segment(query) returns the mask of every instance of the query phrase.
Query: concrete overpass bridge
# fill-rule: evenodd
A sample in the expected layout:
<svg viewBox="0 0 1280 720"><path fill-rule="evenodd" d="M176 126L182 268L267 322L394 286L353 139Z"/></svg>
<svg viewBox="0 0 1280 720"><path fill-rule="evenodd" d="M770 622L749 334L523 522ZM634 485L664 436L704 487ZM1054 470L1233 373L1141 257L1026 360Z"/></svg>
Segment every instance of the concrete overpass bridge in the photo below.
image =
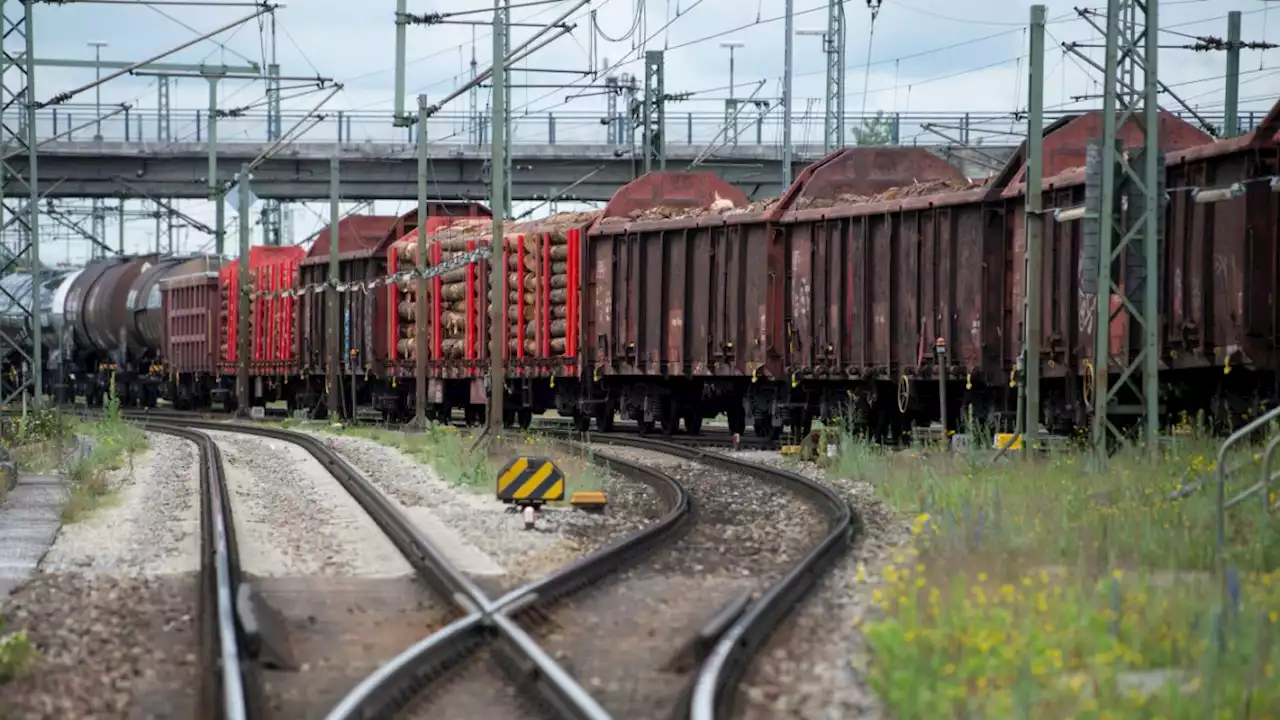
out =
<svg viewBox="0 0 1280 720"><path fill-rule="evenodd" d="M76 141L48 143L40 149L38 169L40 191L49 197L172 198L207 198L208 143L171 144ZM252 190L258 197L286 201L321 200L329 197L330 158L337 155L343 200L413 200L417 198L417 147L387 143L346 144L305 142L292 144L262 163L253 173ZM642 163L608 145L512 145L512 191L514 200L608 201L616 189L644 172ZM431 144L429 173L430 193L435 198L487 199L491 155L487 147L465 147ZM742 145L713 153L698 169L717 173L753 198L781 195L782 161L777 147ZM259 143L231 142L218 145L218 176L228 180L242 165L255 159L268 146ZM687 168L703 149L696 146L668 146L667 169L676 170ZM968 150L935 149L977 177L987 173ZM822 147L800 146L793 150L793 177L822 155ZM994 156L1007 159L1013 146L983 149ZM25 158L14 158L10 164L21 174L25 168Z"/></svg>
<svg viewBox="0 0 1280 720"><path fill-rule="evenodd" d="M216 150L218 178L227 179L271 145L267 128L291 128L303 115L269 118L246 112L216 120L216 149L209 143L209 111L177 110L164 114L129 111L103 121L100 127L84 122L97 116L92 106L60 106L42 111L37 118L37 138L58 138L41 142L38 168L40 192L49 197L206 198L210 151ZM335 113L327 116L255 169L253 190L260 198L287 201L327 199L329 191L329 159L338 156L343 200L414 200L417 196L416 129L393 127L386 113ZM514 200L606 201L621 186L643 172L643 164L630 139L638 136L626 116L607 117L600 113L548 114L513 118L512 189ZM674 113L669 110L665 129L667 170L682 170L700 158L699 169L718 173L754 199L781 194L780 122L767 113L729 123L721 113ZM1008 159L1025 128L1019 119L1006 113L899 114L880 118L878 129L886 144L927 146L974 178L984 176ZM491 159L486 117L438 114L427 124L432 197L485 200ZM796 118L792 136L800 141L821 136L821 113L813 112ZM793 148L793 176L822 155L821 145L801 142ZM25 176L26 156L11 157L10 167ZM1245 129L1262 118L1246 111L1240 115ZM873 120L852 115L847 121L852 128ZM16 179L8 179L5 193L15 192Z"/></svg>

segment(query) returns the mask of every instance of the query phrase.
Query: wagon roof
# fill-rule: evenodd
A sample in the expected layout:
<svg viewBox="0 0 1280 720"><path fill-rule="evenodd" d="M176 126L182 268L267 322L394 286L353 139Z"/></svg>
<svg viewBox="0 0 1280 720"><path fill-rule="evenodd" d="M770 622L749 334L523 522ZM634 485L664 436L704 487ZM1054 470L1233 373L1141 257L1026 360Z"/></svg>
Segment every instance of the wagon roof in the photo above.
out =
<svg viewBox="0 0 1280 720"><path fill-rule="evenodd" d="M389 232L399 221L400 216L363 215L352 215L340 220L338 226L338 254L340 260L344 260L368 257L385 251L387 245L395 239ZM326 227L313 236L311 247L303 264L310 265L328 260L330 249L330 228Z"/></svg>

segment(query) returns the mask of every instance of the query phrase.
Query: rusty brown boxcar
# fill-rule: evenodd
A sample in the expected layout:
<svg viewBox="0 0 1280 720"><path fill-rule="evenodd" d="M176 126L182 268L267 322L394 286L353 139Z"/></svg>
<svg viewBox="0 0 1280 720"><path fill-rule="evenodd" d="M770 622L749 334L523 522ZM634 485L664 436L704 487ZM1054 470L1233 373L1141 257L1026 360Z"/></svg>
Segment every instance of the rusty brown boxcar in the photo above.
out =
<svg viewBox="0 0 1280 720"><path fill-rule="evenodd" d="M597 371L621 388L622 410L646 427L657 420L671 433L682 418L690 431L696 431L702 419L724 411L733 432L741 432L750 416L759 434L772 434L793 411L801 423L809 405L790 399L804 368L824 368L855 351L842 312L865 309L855 299L854 279L844 261L855 250L844 240L824 242L809 223L782 220L788 211L809 212L816 220L834 206L915 182L964 183L960 172L929 151L915 148L848 148L837 151L805 170L781 198L687 217L638 219L625 223L602 222L591 232L586 261L590 286L584 286L584 332ZM819 347L811 343L815 333L822 338Z"/></svg>
<svg viewBox="0 0 1280 720"><path fill-rule="evenodd" d="M1011 423L1016 401L1016 368L1022 342L1025 234L1025 169L1018 155L1004 171L980 187L870 203L841 203L829 209L793 209L778 217L787 277L801 279L782 307L786 349L781 370L796 379L772 389L811 414L833 414L852 386L855 406L896 424L926 423L939 417L937 340L945 349L949 418L978 416L982 422ZM1220 418L1239 412L1248 399L1259 397L1259 383L1274 383L1276 198L1271 180L1278 172L1273 136L1217 142L1173 116L1162 117L1161 148L1166 158L1167 193L1158 277L1162 400L1168 421L1177 413L1207 408ZM1097 266L1088 266L1082 219L1069 219L1086 203L1082 148L1098 132L1100 120L1095 113L1057 124L1045 138L1043 309L1040 366L1045 383L1042 424L1063 431L1087 420L1088 382L1096 365L1137 354L1136 328L1114 296L1108 342L1111 358L1095 359L1096 293L1085 279L1097 277ZM1132 148L1142 137L1134 124L1121 127L1122 140ZM1233 363L1241 369L1266 371L1226 378ZM842 269L832 268L831 256L845 259Z"/></svg>
<svg viewBox="0 0 1280 720"><path fill-rule="evenodd" d="M827 418L852 402L863 413L889 417L894 424L927 421L937 416L938 398L936 347L945 351L953 418L963 405L976 405L985 422L989 410L1003 408L1021 343L1024 223L1022 185L1024 171L1021 153L996 177L968 188L949 187L947 182L919 183L867 199L838 200L832 207L790 209L781 219L787 275L801 279L783 305L787 348L779 370L795 379L788 403ZM1091 342L1091 332L1064 334L1062 321L1077 314L1079 233L1069 226L1047 229L1045 275L1045 346L1061 353L1064 343ZM1066 119L1048 128L1044 144L1047 208L1083 202L1084 184L1071 185L1072 168L1083 163L1086 142L1100 131L1100 118L1095 114ZM1166 114L1161 127L1165 148L1178 149L1208 142L1209 136ZM1045 376L1063 376L1071 366L1060 357L1047 366ZM1131 145L1142 138L1134 122L1122 126L1120 135Z"/></svg>
<svg viewBox="0 0 1280 720"><path fill-rule="evenodd" d="M163 321L162 344L163 368L167 381L166 396L178 410L209 405L221 374L219 368L220 355L219 350L223 327L221 292L218 266L206 270L160 280L159 287L162 301Z"/></svg>
<svg viewBox="0 0 1280 720"><path fill-rule="evenodd" d="M1273 184L1278 168L1274 129L1215 143L1195 130L1166 121L1160 138L1165 155L1165 198L1159 260L1157 316L1163 414L1166 423L1203 410L1220 426L1227 426L1275 394L1276 282L1275 252L1277 212L1280 208ZM1050 218L1045 222L1045 262L1042 279L1042 376L1063 379L1061 387L1049 386L1041 420L1047 426L1063 428L1086 420L1085 394L1092 369L1101 364L1093 348L1098 301L1083 277L1097 274L1097 265L1087 266L1081 219L1057 223ZM1014 272L1008 284L1009 303L1019 308L1023 300L1023 186L1020 179L1003 192L1010 209ZM1139 326L1129 321L1119 298L1113 297L1109 345L1112 358L1104 359L1113 377L1119 373L1117 359L1137 356ZM1045 206L1051 209L1082 208L1085 203L1085 173L1076 167L1046 179ZM1006 342L1006 354L1017 352L1016 338Z"/></svg>

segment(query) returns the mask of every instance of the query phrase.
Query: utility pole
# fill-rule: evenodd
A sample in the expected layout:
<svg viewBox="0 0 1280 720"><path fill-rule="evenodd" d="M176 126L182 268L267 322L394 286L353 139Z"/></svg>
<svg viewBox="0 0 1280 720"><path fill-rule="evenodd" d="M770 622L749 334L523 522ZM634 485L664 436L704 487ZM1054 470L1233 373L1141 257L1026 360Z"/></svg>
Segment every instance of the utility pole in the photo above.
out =
<svg viewBox="0 0 1280 720"><path fill-rule="evenodd" d="M1108 416L1125 414L1138 417L1148 452L1158 452L1158 294L1157 277L1163 182L1159 143L1158 70L1158 0L1107 0L1101 180L1098 231L1097 305L1094 332L1094 386L1092 436L1097 466L1105 468L1109 437L1124 438ZM1129 352L1113 357L1110 345L1110 323L1115 314L1111 308L1113 295L1123 297L1130 324ZM1141 151L1124 158L1118 145L1120 129L1142 108L1144 144ZM1116 403L1122 389L1130 389L1135 404L1126 406ZM1122 187L1128 189L1128 207L1120 206L1116 199ZM1121 257L1124 261L1124 291L1117 284ZM1117 372L1122 381L1116 388L1110 387L1110 372ZM1136 84L1136 70L1142 70L1144 80L1140 91ZM1143 9L1145 32L1138 26L1137 11ZM1142 378L1140 387L1131 380L1136 374ZM1121 82L1126 76L1135 78L1135 82Z"/></svg>
<svg viewBox="0 0 1280 720"><path fill-rule="evenodd" d="M623 88L626 112L621 113L620 119L622 136L619 141L619 145L625 140L627 155L631 161L631 179L637 178L636 165L635 128L639 119L640 109L637 98L638 88L635 77L629 73L621 73L620 82Z"/></svg>
<svg viewBox="0 0 1280 720"><path fill-rule="evenodd" d="M607 142L613 148L621 144L621 133L618 118L618 96L620 92L617 76L610 75L605 78L606 95L606 114Z"/></svg>
<svg viewBox="0 0 1280 720"><path fill-rule="evenodd" d="M1239 133L1238 110L1240 60L1241 40L1241 11L1228 11L1228 24L1225 101L1224 106L1225 114L1222 138L1236 137Z"/></svg>
<svg viewBox="0 0 1280 720"><path fill-rule="evenodd" d="M330 159L329 165L330 179L330 208L328 274L326 321L328 348L328 364L326 382L328 393L327 403L331 419L336 421L342 416L342 396L339 382L340 374L341 352L338 331L341 324L339 318L339 301L337 287L339 272L339 229L340 217L339 208L340 192L339 159L336 153Z"/></svg>
<svg viewBox="0 0 1280 720"><path fill-rule="evenodd" d="M125 254L125 199L121 196L118 211L118 252L121 256Z"/></svg>
<svg viewBox="0 0 1280 720"><path fill-rule="evenodd" d="M841 118L843 114L843 47L837 49L832 28L833 24L838 28L842 42L843 5L837 0L830 0L829 12L833 13L829 20L827 30L797 30L795 35L808 36L817 36L822 39L824 52L827 56L826 81L826 94L824 98L824 120L823 143L824 153L830 153L835 149L843 146L843 124Z"/></svg>
<svg viewBox="0 0 1280 720"><path fill-rule="evenodd" d="M161 75L158 79L157 130L157 140L164 142L171 140L171 126L169 121L170 115L170 91L169 78Z"/></svg>
<svg viewBox="0 0 1280 720"><path fill-rule="evenodd" d="M665 170L665 108L664 55L662 50L645 51L644 101L642 110L643 134L643 169L645 173L655 170Z"/></svg>
<svg viewBox="0 0 1280 720"><path fill-rule="evenodd" d="M1022 425L1023 445L1028 455L1038 441L1040 421L1040 357L1041 351L1043 247L1042 187L1044 47L1046 9L1045 5L1032 5L1030 13L1030 32L1027 155L1025 201L1025 246L1024 295L1025 311L1022 365L1025 373L1018 390L1024 395Z"/></svg>
<svg viewBox="0 0 1280 720"><path fill-rule="evenodd" d="M408 124L404 106L405 101L406 47L406 31L409 20L407 12L407 0L396 0L395 56L394 77L395 86L394 91L393 126L402 127Z"/></svg>
<svg viewBox="0 0 1280 720"><path fill-rule="evenodd" d="M427 122L428 116L427 95L421 93L418 97L418 199L416 265L419 272L425 271L427 260L426 224L427 220L428 174ZM427 295L428 281L421 277L417 281L416 306L415 403L415 422L418 428L426 428L427 382Z"/></svg>
<svg viewBox="0 0 1280 720"><path fill-rule="evenodd" d="M247 416L250 405L249 378L249 365L251 352L250 329L251 302L250 295L250 228L249 215L251 194L248 163L243 163L237 181L238 218L239 226L239 278L237 338L238 342L237 382L237 415L241 417Z"/></svg>
<svg viewBox="0 0 1280 720"><path fill-rule="evenodd" d="M0 116L6 129L17 128L17 133L6 132L5 155L15 157L26 154L27 164L25 176L20 182L5 183L9 176L19 179L7 160L0 161L0 231L15 227L19 240L0 269L0 276L24 259L30 267L31 279L28 308L39 309L41 280L37 148L34 39L32 3L0 0L0 41L5 59L16 58L17 62L6 63L0 82ZM12 352L22 359L22 381L8 397L0 398L0 404L6 404L31 389L33 393L33 406L38 410L43 404L43 333L31 333L30 351L4 333L0 335L6 353ZM4 203L11 199L2 193L6 183L17 190L25 184L26 192L12 197L15 205L12 215L5 217L8 208ZM15 302L15 307L31 321L30 310Z"/></svg>
<svg viewBox="0 0 1280 720"><path fill-rule="evenodd" d="M267 67L268 73L266 92L267 100L267 119L268 141L273 143L280 139L282 130L281 107L281 84L277 53L276 20L275 13L271 13L270 61ZM280 234L281 220L281 201L273 199L264 199L261 219L263 227L264 245L277 246L281 244Z"/></svg>
<svg viewBox="0 0 1280 720"><path fill-rule="evenodd" d="M845 104L846 72L845 68L846 46L846 35L844 3L839 0L829 0L827 40L828 46L826 77L826 103L824 123L828 128L826 132L826 142L832 150L844 147L845 127Z"/></svg>
<svg viewBox="0 0 1280 720"><path fill-rule="evenodd" d="M211 76L207 78L209 85L208 128L207 133L209 147L208 154L208 165L207 184L211 201L215 202L215 253L219 256L225 256L225 196L218 182L217 131L217 89L218 77Z"/></svg>
<svg viewBox="0 0 1280 720"><path fill-rule="evenodd" d="M479 91L478 84L474 84L468 92L468 139L470 144L479 145L481 141L481 122L478 112L478 97ZM476 27L472 25L472 37L470 66L470 79L474 82L478 72L478 64L476 54ZM422 115L420 111L419 117L421 122Z"/></svg>
<svg viewBox="0 0 1280 720"><path fill-rule="evenodd" d="M91 249L91 257L95 258L106 255L102 249L105 245L106 237L105 214L106 211L101 198L94 198L91 205L91 232L95 240L97 241Z"/></svg>
<svg viewBox="0 0 1280 720"><path fill-rule="evenodd" d="M100 53L102 47L106 47L109 43L101 41L91 41L87 44L94 48L95 56L95 78L99 84L95 86L95 113L96 121L94 141L99 142L103 140L101 119L102 115L101 108L101 60Z"/></svg>
<svg viewBox="0 0 1280 720"><path fill-rule="evenodd" d="M794 0L785 0L784 83L782 97L784 116L783 141L783 167L782 186L784 190L790 186L792 181L792 106L794 18Z"/></svg>
<svg viewBox="0 0 1280 720"><path fill-rule="evenodd" d="M504 68L502 88L504 96L504 111L502 120L504 124L503 143L503 156L505 185L503 197L503 207L504 217L512 217L512 156L511 147L512 137L511 114L511 85L509 68ZM511 0L503 0L504 23L503 44L503 58L510 57L510 10ZM501 61L495 59L495 64Z"/></svg>
<svg viewBox="0 0 1280 720"><path fill-rule="evenodd" d="M492 79L493 92L492 113L493 137L491 165L491 206L493 218L490 265L490 405L486 424L495 436L500 434L504 424L504 407L505 379L503 331L507 324L504 312L503 282L505 267L503 258L505 215L505 165L502 155L506 140L505 113L505 94L498 90L506 85L505 44L508 17L501 0L496 0L493 29L493 56Z"/></svg>
<svg viewBox="0 0 1280 720"><path fill-rule="evenodd" d="M91 224L94 237L98 242L105 243L105 212L101 198L92 198L92 220ZM95 133L93 138L95 142L103 141L101 118L101 84L95 87ZM101 80L101 48L109 44L102 41L89 41L88 45L94 49L95 78L99 83ZM90 248L91 258L101 254L97 245Z"/></svg>
<svg viewBox="0 0 1280 720"><path fill-rule="evenodd" d="M731 127L726 128L726 132L732 132L732 145L736 146L738 141L737 101L735 90L735 49L744 47L746 43L739 41L726 41L720 43L720 47L729 49L729 94L725 106L725 123Z"/></svg>

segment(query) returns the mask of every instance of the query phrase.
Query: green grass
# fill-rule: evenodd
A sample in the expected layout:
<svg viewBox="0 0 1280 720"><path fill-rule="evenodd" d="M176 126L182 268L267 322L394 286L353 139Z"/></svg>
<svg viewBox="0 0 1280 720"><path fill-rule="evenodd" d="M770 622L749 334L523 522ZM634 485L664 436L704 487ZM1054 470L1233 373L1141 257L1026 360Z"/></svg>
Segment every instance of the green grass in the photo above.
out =
<svg viewBox="0 0 1280 720"><path fill-rule="evenodd" d="M70 486L68 499L62 510L62 520L69 523L78 521L111 501L114 495L108 476L110 472L132 466L135 455L146 450L148 446L146 435L142 430L122 419L114 391L114 381L111 382L104 415L92 421L84 421L75 426L75 433L93 438L93 447L89 454L74 461L66 470Z"/></svg>
<svg viewBox="0 0 1280 720"><path fill-rule="evenodd" d="M496 470L491 472L486 458L471 451L472 441L453 427L431 423L425 432L411 432L363 426L336 428L328 427L325 431L337 434L365 438L396 449L422 462L431 465L444 482L473 491L487 490L491 488Z"/></svg>
<svg viewBox="0 0 1280 720"><path fill-rule="evenodd" d="M520 455L551 457L566 477L564 501L550 504L565 505L574 491L603 490L603 476L599 468L587 458L568 455L551 440L539 435L506 436L490 444L486 453L473 452L474 436L451 425L431 423L425 432L412 432L367 426L341 427L318 423L303 423L287 420L282 423L282 427L305 427L333 434L362 437L396 449L432 467L445 482L478 494L495 493L497 475L510 460Z"/></svg>
<svg viewBox="0 0 1280 720"><path fill-rule="evenodd" d="M4 628L3 618L0 618L0 683L4 683L17 677L28 668L36 656L36 651L30 642L25 630L7 633L3 632Z"/></svg>
<svg viewBox="0 0 1280 720"><path fill-rule="evenodd" d="M858 619L873 651L872 684L898 718L1026 717L1033 718L1280 718L1280 641L1280 516L1264 525L1256 501L1229 512L1223 573L1215 573L1216 504L1208 489L1181 501L1166 499L1184 475L1212 474L1217 443L1188 437L1152 460L1134 453L1113 458L1106 473L1089 473L1083 455L1068 452L991 464L991 452L962 453L888 452L845 438L831 471L872 481L883 501L912 519L913 542L884 567L858 571L862 579L873 584L874 615ZM1234 486L1238 491L1256 479L1256 470ZM1251 448L1235 461L1250 463Z"/></svg>

